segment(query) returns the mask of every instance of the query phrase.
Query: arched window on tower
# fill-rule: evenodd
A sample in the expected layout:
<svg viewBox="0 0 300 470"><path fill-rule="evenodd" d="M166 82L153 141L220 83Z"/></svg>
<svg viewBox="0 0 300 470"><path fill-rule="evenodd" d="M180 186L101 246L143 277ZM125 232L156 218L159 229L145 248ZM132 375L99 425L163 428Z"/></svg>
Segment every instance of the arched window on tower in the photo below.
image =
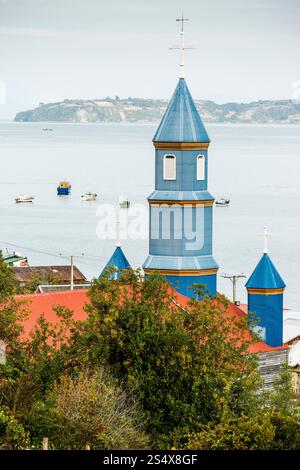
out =
<svg viewBox="0 0 300 470"><path fill-rule="evenodd" d="M163 176L164 180L176 180L176 159L175 155L164 155L164 159Z"/></svg>
<svg viewBox="0 0 300 470"><path fill-rule="evenodd" d="M197 180L205 180L205 156L203 155L198 155L197 158Z"/></svg>

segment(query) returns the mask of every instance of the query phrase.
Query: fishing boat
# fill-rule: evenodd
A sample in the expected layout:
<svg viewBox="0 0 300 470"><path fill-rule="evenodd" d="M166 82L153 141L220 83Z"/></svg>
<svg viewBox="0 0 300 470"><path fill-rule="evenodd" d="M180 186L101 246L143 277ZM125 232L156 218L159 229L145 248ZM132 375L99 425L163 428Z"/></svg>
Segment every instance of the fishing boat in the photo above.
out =
<svg viewBox="0 0 300 470"><path fill-rule="evenodd" d="M20 195L15 198L15 202L18 203L32 203L34 199L34 196L24 195Z"/></svg>
<svg viewBox="0 0 300 470"><path fill-rule="evenodd" d="M119 200L119 204L120 208L129 208L130 204L130 202L127 197L121 196L120 196Z"/></svg>
<svg viewBox="0 0 300 470"><path fill-rule="evenodd" d="M89 192L87 193L86 193L82 195L81 196L81 200L84 201L95 201L97 199L97 195L98 194Z"/></svg>
<svg viewBox="0 0 300 470"><path fill-rule="evenodd" d="M65 180L61 181L60 181L58 186L57 189L57 195L69 195L71 191L71 185L69 181Z"/></svg>
<svg viewBox="0 0 300 470"><path fill-rule="evenodd" d="M219 198L221 199L216 200L215 205L221 207L225 207L229 205L230 203L230 199L223 198Z"/></svg>
<svg viewBox="0 0 300 470"><path fill-rule="evenodd" d="M11 267L24 267L28 266L28 258L14 251L15 252L11 253L7 252L3 259L6 264Z"/></svg>

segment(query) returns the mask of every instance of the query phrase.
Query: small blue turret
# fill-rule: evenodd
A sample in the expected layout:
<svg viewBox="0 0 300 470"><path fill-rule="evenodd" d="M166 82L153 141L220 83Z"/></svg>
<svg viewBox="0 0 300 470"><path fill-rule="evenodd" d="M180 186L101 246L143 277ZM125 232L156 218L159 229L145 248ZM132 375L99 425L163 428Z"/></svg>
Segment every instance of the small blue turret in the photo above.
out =
<svg viewBox="0 0 300 470"><path fill-rule="evenodd" d="M113 254L102 271L100 275L101 278L101 276L108 267L114 267L118 270L114 275L114 279L119 279L120 275L121 275L121 271L127 268L130 268L130 265L121 247L121 246L118 245L115 250Z"/></svg>
<svg viewBox="0 0 300 470"><path fill-rule="evenodd" d="M273 347L282 346L283 342L283 295L286 285L272 262L268 254L266 248L264 253L252 274L246 284L248 295L248 309L249 327L258 334L265 343Z"/></svg>

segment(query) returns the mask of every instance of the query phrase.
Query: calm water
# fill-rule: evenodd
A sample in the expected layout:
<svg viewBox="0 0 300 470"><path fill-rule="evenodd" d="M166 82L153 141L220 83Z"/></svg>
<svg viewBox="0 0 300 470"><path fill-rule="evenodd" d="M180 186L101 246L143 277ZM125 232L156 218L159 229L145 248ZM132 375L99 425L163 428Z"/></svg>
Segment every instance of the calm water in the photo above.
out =
<svg viewBox="0 0 300 470"><path fill-rule="evenodd" d="M96 214L97 202L82 202L79 195L91 190L100 196L98 202L117 203L119 194L127 194L132 202L144 203L147 196L154 188L154 153L151 141L156 126L151 125L71 124L49 124L54 132L44 132L40 129L48 124L31 123L0 123L0 147L1 161L0 184L0 248L18 251L28 256L30 264L62 264L67 262L58 255L85 253L84 257L77 258L75 262L88 278L98 275L114 248L115 241L100 241L95 234L98 218ZM269 242L271 256L287 285L285 304L290 307L300 307L300 126L244 126L213 125L207 126L212 142L209 155L209 189L216 197L229 196L232 200L229 208L216 208L214 214L214 255L220 266L220 273L243 273L248 276L259 259L263 243L258 235L266 224L272 233ZM148 240L123 241L123 249L133 266L141 266L147 254ZM68 198L57 198L56 193L57 182L65 177L72 182L72 195ZM33 194L36 201L31 205L19 205L14 203L14 197L19 194ZM219 276L219 290L231 296L231 283ZM246 301L246 293L241 279L238 290L239 300ZM19 245L13 247L7 243Z"/></svg>

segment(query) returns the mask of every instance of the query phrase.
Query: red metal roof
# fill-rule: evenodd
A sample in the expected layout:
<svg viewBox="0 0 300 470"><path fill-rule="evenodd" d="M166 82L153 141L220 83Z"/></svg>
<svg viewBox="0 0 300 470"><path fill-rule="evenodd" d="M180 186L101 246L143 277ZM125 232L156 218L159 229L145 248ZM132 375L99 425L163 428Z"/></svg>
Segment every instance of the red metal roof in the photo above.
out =
<svg viewBox="0 0 300 470"><path fill-rule="evenodd" d="M86 320L87 314L84 310L84 305L88 302L87 289L83 289L81 290L32 294L21 295L17 296L18 299L26 302L27 307L30 313L28 318L24 322L25 335L27 337L42 313L48 321L55 323L59 320L53 310L57 305L62 305L70 309L74 312L74 320ZM252 353L266 352L286 349L288 346L272 347L261 341L250 345L248 351ZM241 308L230 302L229 305L227 314L240 318L247 316L247 313ZM182 294L172 292L174 301L184 308L187 308L190 299ZM251 334L249 331L249 339L251 338Z"/></svg>
<svg viewBox="0 0 300 470"><path fill-rule="evenodd" d="M75 320L84 320L88 316L84 310L84 305L88 302L87 293L88 288L80 290L45 293L39 293L22 295L18 295L17 299L26 302L25 306L29 311L29 316L24 322L24 330L25 336L28 336L39 318L43 313L47 320L53 323L57 323L58 319L53 309L59 305L65 306L73 311Z"/></svg>

